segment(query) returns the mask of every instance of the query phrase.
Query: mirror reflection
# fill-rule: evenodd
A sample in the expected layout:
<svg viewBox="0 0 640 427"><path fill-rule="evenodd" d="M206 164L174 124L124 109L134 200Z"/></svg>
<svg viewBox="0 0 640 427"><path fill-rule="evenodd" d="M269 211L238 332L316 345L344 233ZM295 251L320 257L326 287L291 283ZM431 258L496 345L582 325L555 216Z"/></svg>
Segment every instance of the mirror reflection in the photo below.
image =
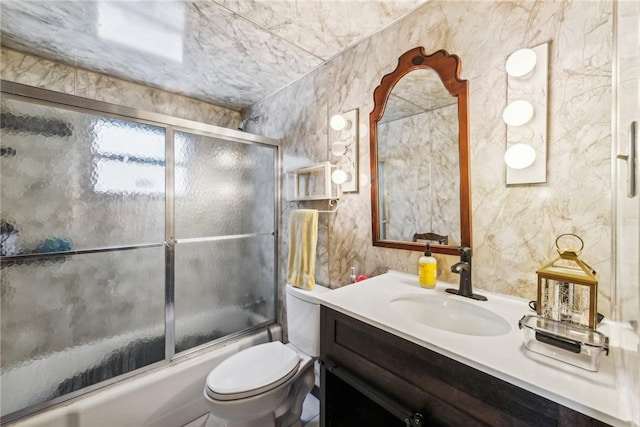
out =
<svg viewBox="0 0 640 427"><path fill-rule="evenodd" d="M432 252L457 255L459 246L471 246L471 225L468 138L468 82L459 78L460 58L441 50L427 56L421 46L400 55L397 68L383 77L374 94L374 108L370 115L371 155L372 184L371 188L373 245L378 246L414 250L424 250L425 242L432 242Z"/></svg>
<svg viewBox="0 0 640 427"><path fill-rule="evenodd" d="M407 74L395 85L388 99L383 116L377 125L378 135L378 198L380 207L379 226L381 240L424 241L441 244L460 245L460 220L457 98L448 93L437 74L432 69L418 69Z"/></svg>

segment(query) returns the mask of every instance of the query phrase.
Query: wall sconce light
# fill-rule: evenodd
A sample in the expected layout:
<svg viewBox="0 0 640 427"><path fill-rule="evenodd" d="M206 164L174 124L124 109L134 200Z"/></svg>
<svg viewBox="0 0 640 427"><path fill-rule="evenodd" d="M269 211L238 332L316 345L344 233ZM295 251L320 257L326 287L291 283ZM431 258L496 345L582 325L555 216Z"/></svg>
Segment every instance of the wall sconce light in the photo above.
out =
<svg viewBox="0 0 640 427"><path fill-rule="evenodd" d="M504 160L508 167L518 170L530 167L534 162L536 158L536 153L533 147L527 144L519 143L511 146L505 153Z"/></svg>
<svg viewBox="0 0 640 427"><path fill-rule="evenodd" d="M537 53L532 49L524 48L526 49L521 49L511 54L508 58L505 67L509 76L520 78L524 78L529 77L529 73L531 73L535 67L537 62Z"/></svg>
<svg viewBox="0 0 640 427"><path fill-rule="evenodd" d="M331 130L330 138L331 144L330 151L332 156L337 158L336 163L336 169L332 174L332 181L341 186L342 192L358 192L358 148L358 110L354 109L345 113L334 115L330 118L329 123Z"/></svg>
<svg viewBox="0 0 640 427"><path fill-rule="evenodd" d="M524 125L528 123L532 118L534 114L534 109L532 105L528 101L522 100L518 100L508 104L503 113L503 119L506 124L515 127Z"/></svg>
<svg viewBox="0 0 640 427"><path fill-rule="evenodd" d="M520 49L511 54L506 61L505 68L507 75L507 106L503 113L503 119L507 126L506 151L504 157L506 165L506 185L540 183L546 182L547 121L548 59L549 42L530 49Z"/></svg>

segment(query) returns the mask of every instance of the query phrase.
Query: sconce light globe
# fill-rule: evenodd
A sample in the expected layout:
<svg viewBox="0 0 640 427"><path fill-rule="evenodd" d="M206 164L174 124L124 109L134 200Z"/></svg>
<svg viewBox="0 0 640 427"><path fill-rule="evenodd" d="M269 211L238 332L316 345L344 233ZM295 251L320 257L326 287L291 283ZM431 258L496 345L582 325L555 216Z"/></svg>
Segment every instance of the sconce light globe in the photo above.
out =
<svg viewBox="0 0 640 427"><path fill-rule="evenodd" d="M533 105L529 102L524 100L517 100L507 105L503 113L503 119L506 124L514 127L521 126L528 123L532 118L534 114L534 109Z"/></svg>
<svg viewBox="0 0 640 427"><path fill-rule="evenodd" d="M508 167L515 169L525 169L531 166L534 162L536 158L536 153L534 148L527 144L521 143L511 146L505 153L504 160Z"/></svg>
<svg viewBox="0 0 640 427"><path fill-rule="evenodd" d="M340 185L346 182L348 178L348 176L346 172L340 169L338 169L332 173L331 178L334 183Z"/></svg>
<svg viewBox="0 0 640 427"><path fill-rule="evenodd" d="M530 73L534 70L537 62L537 55L532 49L524 48L516 51L509 56L506 62L505 67L506 71L510 76L520 78L528 78Z"/></svg>
<svg viewBox="0 0 640 427"><path fill-rule="evenodd" d="M351 124L350 121L346 120L342 115L338 114L334 115L330 118L330 126L333 130L338 131L349 128Z"/></svg>

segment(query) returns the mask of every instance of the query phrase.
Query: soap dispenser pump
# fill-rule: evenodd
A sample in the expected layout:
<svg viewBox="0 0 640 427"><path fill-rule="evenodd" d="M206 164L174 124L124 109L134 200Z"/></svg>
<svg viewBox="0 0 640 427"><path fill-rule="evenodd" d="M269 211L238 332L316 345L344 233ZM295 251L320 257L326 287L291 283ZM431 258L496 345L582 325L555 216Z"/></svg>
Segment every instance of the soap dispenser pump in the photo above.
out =
<svg viewBox="0 0 640 427"><path fill-rule="evenodd" d="M430 244L427 243L424 255L419 258L418 265L418 269L419 283L422 287L427 288L435 288L436 284L437 266L437 261L431 254L430 248Z"/></svg>

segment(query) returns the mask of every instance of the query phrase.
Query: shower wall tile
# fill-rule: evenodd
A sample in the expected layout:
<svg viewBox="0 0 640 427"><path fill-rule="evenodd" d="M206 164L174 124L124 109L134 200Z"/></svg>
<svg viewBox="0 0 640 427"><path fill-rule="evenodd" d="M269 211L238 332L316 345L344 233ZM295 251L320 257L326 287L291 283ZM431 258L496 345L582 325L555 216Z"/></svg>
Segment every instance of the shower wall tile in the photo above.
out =
<svg viewBox="0 0 640 427"><path fill-rule="evenodd" d="M73 67L3 47L0 49L2 61L1 73L2 79L101 101L145 111L158 113L201 122L217 126L235 129L240 119L239 112L154 88L93 72L77 67Z"/></svg>
<svg viewBox="0 0 640 427"><path fill-rule="evenodd" d="M79 69L77 74L78 84L77 95L84 97L126 106L130 106L139 110L155 112L186 119L198 121L213 125L235 129L240 119L238 112L153 88L85 70Z"/></svg>
<svg viewBox="0 0 640 427"><path fill-rule="evenodd" d="M74 67L48 60L21 53L4 47L0 47L0 77L5 80L56 91L73 95L75 87L75 72Z"/></svg>
<svg viewBox="0 0 640 427"><path fill-rule="evenodd" d="M285 165L293 162L286 155L293 150L298 158L328 151L326 125L319 118L356 108L360 109L360 123L368 127L368 116L373 108L373 92L383 75L393 71L401 54L415 46L424 46L428 54L442 48L459 56L462 62L461 77L470 83L470 131L474 264L475 287L534 299L536 289L536 269L554 254L554 240L560 233L578 233L585 241L584 259L600 273L599 310L606 315L610 313L611 213L610 143L611 55L611 3L607 1L573 2L536 2L528 1L462 2L436 1L427 3L401 21L372 36L332 60L325 66L254 106L271 121L281 124L282 132L267 135L284 139ZM534 46L550 41L549 77L548 179L546 184L506 187L504 159L506 129L501 117L506 104L506 76L504 65L508 55L521 48ZM354 266L359 274L378 274L390 268L415 274L419 252L373 247L371 243L369 165L369 135L361 131L359 144L360 192L342 195L337 213L329 217L328 247L318 249L329 256L329 283L333 288L348 282L349 267ZM320 124L308 130L314 137L312 144L300 142L299 134L289 131L303 125L300 121ZM441 279L456 282L459 278L446 270L456 257L439 255ZM326 98L317 98L312 102L296 94L317 92L326 93ZM303 118L290 111L305 111ZM319 74L328 75L327 79L314 78ZM287 239L281 241L286 253ZM282 236L287 234L285 223Z"/></svg>

